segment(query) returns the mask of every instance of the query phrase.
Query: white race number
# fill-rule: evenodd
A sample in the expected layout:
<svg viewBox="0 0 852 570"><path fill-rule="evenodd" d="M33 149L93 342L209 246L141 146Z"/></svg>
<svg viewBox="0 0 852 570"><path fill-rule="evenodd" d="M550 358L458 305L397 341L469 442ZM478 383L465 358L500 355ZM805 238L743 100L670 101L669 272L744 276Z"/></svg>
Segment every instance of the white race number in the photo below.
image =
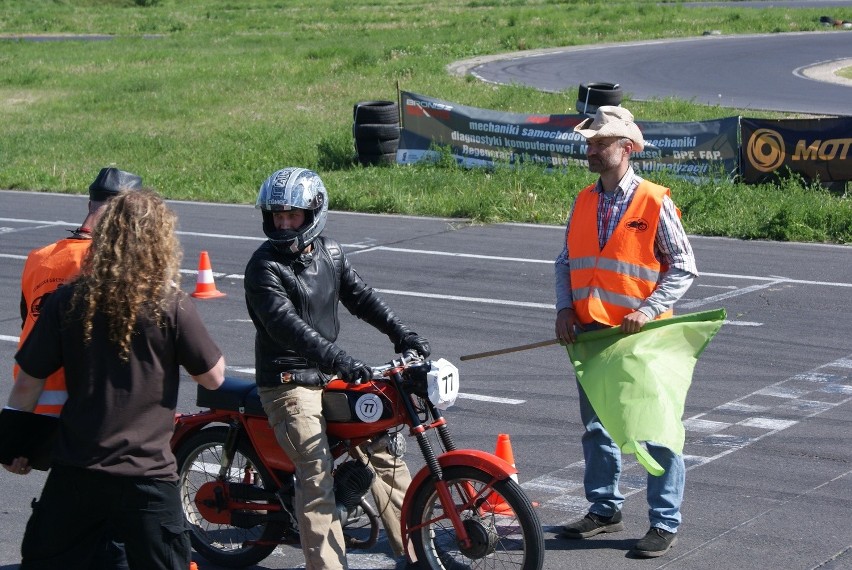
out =
<svg viewBox="0 0 852 570"><path fill-rule="evenodd" d="M453 405L458 395L459 387L459 373L457 368L447 360L442 358L431 362L431 369L427 375L428 391L429 400L439 409L445 410Z"/></svg>

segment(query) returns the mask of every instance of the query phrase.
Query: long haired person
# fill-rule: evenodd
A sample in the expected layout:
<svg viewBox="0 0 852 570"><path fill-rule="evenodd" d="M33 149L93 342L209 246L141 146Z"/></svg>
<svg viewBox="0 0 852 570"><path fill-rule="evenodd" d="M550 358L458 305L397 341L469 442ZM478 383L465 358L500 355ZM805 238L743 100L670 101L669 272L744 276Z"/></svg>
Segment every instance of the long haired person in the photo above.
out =
<svg viewBox="0 0 852 570"><path fill-rule="evenodd" d="M176 216L155 192L144 190L121 193L107 204L78 277L67 286L60 287L46 300L33 330L15 356L20 370L7 407L32 412L44 387L44 378L64 366L68 398L60 414L58 440L47 482L27 524L22 546L22 569L88 569L99 543L107 532L124 543L130 569L186 570L190 561L190 546L180 501L176 465L169 443L173 429L181 365L195 381L209 389L217 389L224 380L224 358L203 324L192 300L179 287L179 268L182 255L175 233ZM27 469L26 458L17 458L6 470Z"/></svg>

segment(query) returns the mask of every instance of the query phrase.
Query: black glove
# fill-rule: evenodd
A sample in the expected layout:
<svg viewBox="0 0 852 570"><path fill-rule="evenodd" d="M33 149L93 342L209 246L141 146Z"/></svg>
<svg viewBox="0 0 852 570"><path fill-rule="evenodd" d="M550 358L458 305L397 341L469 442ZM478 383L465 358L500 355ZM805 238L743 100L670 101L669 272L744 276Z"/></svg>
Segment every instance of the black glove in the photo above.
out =
<svg viewBox="0 0 852 570"><path fill-rule="evenodd" d="M395 351L398 353L402 353L408 350L413 350L420 354L423 358L427 358L431 352L429 342L426 338L420 336L413 332L412 331L395 343Z"/></svg>
<svg viewBox="0 0 852 570"><path fill-rule="evenodd" d="M334 360L334 368L340 378L349 383L354 383L358 384L372 379L372 370L362 362L349 356L344 353L340 353Z"/></svg>

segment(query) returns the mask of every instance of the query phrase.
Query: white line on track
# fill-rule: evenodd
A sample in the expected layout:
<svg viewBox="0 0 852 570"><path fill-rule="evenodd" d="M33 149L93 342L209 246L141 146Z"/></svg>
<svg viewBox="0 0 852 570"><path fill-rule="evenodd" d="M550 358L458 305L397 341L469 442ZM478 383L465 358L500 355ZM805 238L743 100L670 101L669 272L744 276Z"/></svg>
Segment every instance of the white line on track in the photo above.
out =
<svg viewBox="0 0 852 570"><path fill-rule="evenodd" d="M459 392L458 397L462 398L493 403L500 403L514 405L518 405L526 403L526 400L496 397L472 394Z"/></svg>
<svg viewBox="0 0 852 570"><path fill-rule="evenodd" d="M761 284L743 288L696 300L678 304L677 307L681 309L693 309L710 304L714 304L719 301L772 287L784 281L777 280Z"/></svg>
<svg viewBox="0 0 852 570"><path fill-rule="evenodd" d="M551 303L534 303L521 301L471 297L437 294L432 294L406 291L383 289L376 289L377 292L384 294L436 299L451 301L456 301L497 305L506 305L520 307L537 308L554 310L554 305Z"/></svg>
<svg viewBox="0 0 852 570"><path fill-rule="evenodd" d="M175 233L178 235L183 235L199 237L204 237L215 238L226 237L221 234L204 233L198 232L176 231ZM231 239L240 240L254 241L261 242L267 239L253 236L227 236Z"/></svg>
<svg viewBox="0 0 852 570"><path fill-rule="evenodd" d="M353 253L365 253L373 251L384 251L406 253L421 255L428 255L489 260L543 264L553 264L555 260L540 260L528 258L522 258L476 254L429 250L423 250L403 248L398 248L386 246L374 246Z"/></svg>

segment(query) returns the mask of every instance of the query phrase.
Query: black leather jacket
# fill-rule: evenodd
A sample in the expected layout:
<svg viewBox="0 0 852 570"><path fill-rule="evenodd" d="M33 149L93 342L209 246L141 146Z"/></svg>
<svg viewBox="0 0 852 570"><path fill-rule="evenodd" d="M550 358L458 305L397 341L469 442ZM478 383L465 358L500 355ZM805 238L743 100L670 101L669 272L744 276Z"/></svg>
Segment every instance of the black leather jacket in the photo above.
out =
<svg viewBox="0 0 852 570"><path fill-rule="evenodd" d="M404 326L374 290L366 285L349 263L340 245L332 239L320 236L313 243L313 253L294 257L282 254L268 240L255 251L245 270L245 294L248 311L256 329L255 347L256 381L259 386L274 386L289 382L308 385L324 385L334 372L333 365L336 356L344 351L335 344L339 331L338 300L354 315L386 334L395 345L411 330Z"/></svg>

